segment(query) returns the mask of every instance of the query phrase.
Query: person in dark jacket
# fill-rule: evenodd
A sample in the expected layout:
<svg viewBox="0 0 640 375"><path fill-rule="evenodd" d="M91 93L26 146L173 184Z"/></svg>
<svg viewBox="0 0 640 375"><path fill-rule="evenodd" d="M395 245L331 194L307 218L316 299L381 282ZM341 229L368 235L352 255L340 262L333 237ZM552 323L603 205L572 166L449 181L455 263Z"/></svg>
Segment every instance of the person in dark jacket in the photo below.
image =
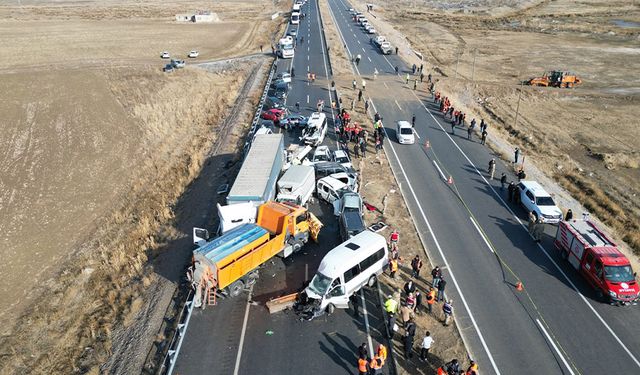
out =
<svg viewBox="0 0 640 375"><path fill-rule="evenodd" d="M409 359L413 356L412 352L414 339L416 332L416 324L411 317L405 328L404 346L405 354L405 359Z"/></svg>
<svg viewBox="0 0 640 375"><path fill-rule="evenodd" d="M573 216L573 213L571 209L568 209L568 210L565 217L565 221L568 221L572 220Z"/></svg>
<svg viewBox="0 0 640 375"><path fill-rule="evenodd" d="M443 301L444 299L444 293L446 285L446 281L443 276L441 276L441 280L439 281L437 289L438 291L437 300L439 301Z"/></svg>

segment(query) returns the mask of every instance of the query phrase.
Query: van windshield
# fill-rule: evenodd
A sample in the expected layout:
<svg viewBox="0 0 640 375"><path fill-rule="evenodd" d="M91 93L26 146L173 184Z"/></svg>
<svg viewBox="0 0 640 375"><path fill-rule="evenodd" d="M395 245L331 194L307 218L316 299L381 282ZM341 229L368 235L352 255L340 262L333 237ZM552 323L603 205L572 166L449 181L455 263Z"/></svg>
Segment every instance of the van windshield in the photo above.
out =
<svg viewBox="0 0 640 375"><path fill-rule="evenodd" d="M308 287L315 293L320 296L324 296L328 289L331 284L332 280L326 276L318 272L314 277Z"/></svg>
<svg viewBox="0 0 640 375"><path fill-rule="evenodd" d="M627 265L628 266L605 266L605 276L606 280L613 282L629 282L634 280L634 277L631 266Z"/></svg>

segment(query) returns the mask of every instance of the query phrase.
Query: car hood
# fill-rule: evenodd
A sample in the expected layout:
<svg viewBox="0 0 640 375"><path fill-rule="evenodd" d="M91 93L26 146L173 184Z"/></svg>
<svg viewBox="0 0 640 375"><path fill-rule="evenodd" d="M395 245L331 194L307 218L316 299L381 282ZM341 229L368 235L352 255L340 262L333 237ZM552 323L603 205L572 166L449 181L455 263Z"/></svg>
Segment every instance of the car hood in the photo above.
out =
<svg viewBox="0 0 640 375"><path fill-rule="evenodd" d="M538 206L540 211L543 215L547 215L551 216L551 215L555 216L562 215L562 211L556 206Z"/></svg>

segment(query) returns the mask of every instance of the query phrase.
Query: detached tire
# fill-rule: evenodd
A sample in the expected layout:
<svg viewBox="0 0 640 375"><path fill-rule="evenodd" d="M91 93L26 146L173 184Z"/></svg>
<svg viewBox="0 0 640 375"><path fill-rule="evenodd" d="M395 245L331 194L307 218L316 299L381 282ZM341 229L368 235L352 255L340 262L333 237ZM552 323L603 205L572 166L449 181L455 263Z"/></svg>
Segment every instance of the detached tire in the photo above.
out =
<svg viewBox="0 0 640 375"><path fill-rule="evenodd" d="M297 253L298 252L302 249L303 245L303 242L298 240L296 240L291 243L292 247L293 253Z"/></svg>
<svg viewBox="0 0 640 375"><path fill-rule="evenodd" d="M241 280L237 280L228 287L229 291L229 295L232 297L236 297L242 293L244 289L244 284Z"/></svg>
<svg viewBox="0 0 640 375"><path fill-rule="evenodd" d="M333 304L329 304L326 309L327 314L331 315L332 314L335 312L335 306Z"/></svg>

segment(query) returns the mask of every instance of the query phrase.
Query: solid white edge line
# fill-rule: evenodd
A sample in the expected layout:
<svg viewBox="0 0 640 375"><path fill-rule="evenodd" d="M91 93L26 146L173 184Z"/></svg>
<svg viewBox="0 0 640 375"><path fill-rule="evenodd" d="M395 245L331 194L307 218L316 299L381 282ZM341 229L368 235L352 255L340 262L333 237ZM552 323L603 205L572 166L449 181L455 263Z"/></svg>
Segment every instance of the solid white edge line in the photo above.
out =
<svg viewBox="0 0 640 375"><path fill-rule="evenodd" d="M470 308L454 275L452 268L449 264L430 224L418 199L407 175L391 142L387 142L386 145L391 148L392 151L398 165L406 181L415 202L434 242L442 259L450 274L451 278L467 312L477 334L494 370L497 375L500 375L500 372L484 338L472 313ZM391 168L392 172L398 181L396 174L395 169ZM375 105L372 99L372 108L377 112ZM465 345L469 351L471 346ZM421 238L423 238L419 230L418 232ZM422 241L425 248L427 248L426 244ZM399 183L400 189L403 189L401 184ZM387 134L387 139L389 139Z"/></svg>
<svg viewBox="0 0 640 375"><path fill-rule="evenodd" d="M536 321L538 325L546 337L547 337L548 341L552 346L556 353L560 358L563 363L568 370L571 375L575 375L572 369L564 357L560 352L554 341L551 338L538 318L536 318Z"/></svg>
<svg viewBox="0 0 640 375"><path fill-rule="evenodd" d="M471 215L469 218L478 232L481 236L483 240L491 252L495 254L494 250L493 249L490 245L486 237L482 231L480 229L474 218Z"/></svg>
<svg viewBox="0 0 640 375"><path fill-rule="evenodd" d="M402 111L402 109L397 100L394 100L395 103L399 109L400 110Z"/></svg>
<svg viewBox="0 0 640 375"><path fill-rule="evenodd" d="M440 175L444 181L447 181L447 179L443 172L435 160L432 160L433 163L438 171Z"/></svg>
<svg viewBox="0 0 640 375"><path fill-rule="evenodd" d="M246 309L245 311L239 346L236 359L234 370L234 375L239 375L239 369L243 348L244 340L246 332L247 325L251 303L250 304L253 288L253 284L249 290L247 301Z"/></svg>
<svg viewBox="0 0 640 375"><path fill-rule="evenodd" d="M370 357L372 358L374 357L373 348L373 344L372 339L370 333L370 329L368 317L368 313L366 307L366 300L365 298L363 289L360 289L360 293L361 303L363 307L363 311L364 319L366 330L367 340L369 348Z"/></svg>
<svg viewBox="0 0 640 375"><path fill-rule="evenodd" d="M605 321L586 298L578 289L567 275L549 254L545 248L539 243L537 245L565 279L582 300L589 308L597 318L609 332L639 368L640 366L640 362ZM483 181L484 181L494 194L522 227L523 229L528 231L524 224L502 198L502 197L493 187L470 159L442 126L429 109L425 106L417 95L412 91L413 94L421 105L433 119L458 150L470 164Z"/></svg>

